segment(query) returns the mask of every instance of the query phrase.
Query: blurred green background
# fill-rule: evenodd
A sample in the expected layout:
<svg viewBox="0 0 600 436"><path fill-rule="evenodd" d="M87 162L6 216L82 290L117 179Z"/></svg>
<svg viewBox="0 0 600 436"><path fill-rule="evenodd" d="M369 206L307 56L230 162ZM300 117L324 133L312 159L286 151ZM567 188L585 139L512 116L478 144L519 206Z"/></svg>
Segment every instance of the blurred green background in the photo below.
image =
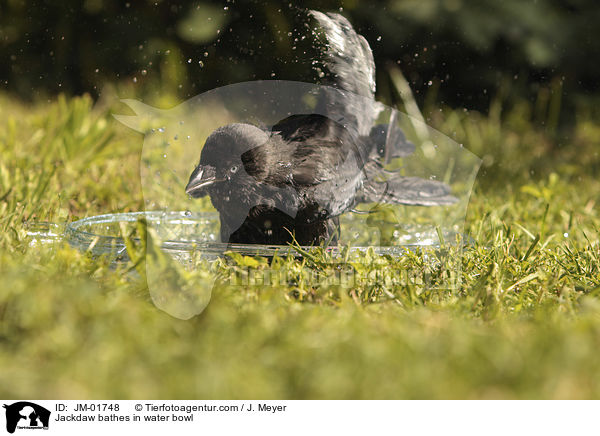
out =
<svg viewBox="0 0 600 436"><path fill-rule="evenodd" d="M315 82L310 67L310 48L302 36L307 34L304 10L341 11L370 43L377 63L380 99L389 104L397 101L387 74L387 65L398 64L406 77L421 104L428 98L449 106L487 111L492 99L500 95L507 107L520 100L549 99L555 94L561 95L551 121L566 125L574 122L574 114L592 109L598 103L600 70L600 31L596 23L600 21L600 10L595 0L408 0L276 2L271 0L170 2L159 0L120 1L114 0L68 0L60 2L33 0L0 0L0 87L27 100L47 97L57 93L101 95L107 83L119 83L131 85L124 93L131 97L143 97L158 104L167 91L180 101L215 87L242 81L272 78Z"/></svg>

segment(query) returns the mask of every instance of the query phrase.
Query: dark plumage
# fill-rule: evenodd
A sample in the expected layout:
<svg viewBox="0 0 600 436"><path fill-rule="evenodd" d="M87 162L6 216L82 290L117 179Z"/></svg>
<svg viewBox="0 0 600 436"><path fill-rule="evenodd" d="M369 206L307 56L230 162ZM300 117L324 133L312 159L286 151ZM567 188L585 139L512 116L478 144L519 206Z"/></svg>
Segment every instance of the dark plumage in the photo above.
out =
<svg viewBox="0 0 600 436"><path fill-rule="evenodd" d="M185 192L196 198L209 194L214 207L220 212L222 242L238 243L283 244L292 241L292 234L302 246L337 240L339 233L339 216L361 202L382 202L417 205L449 204L455 201L445 184L424 179L403 177L385 171L382 165L391 158L405 156L414 151L414 146L406 140L399 129L388 130L387 126L372 126L382 106L374 100L375 82L373 57L365 39L355 33L348 21L339 14L324 14L312 11L323 30L326 41L321 67L327 71L325 83L339 89L324 87L317 104L318 112L328 115L310 114L293 115L279 122L268 131L249 124L230 124L215 130L208 138L203 148L199 164L191 175Z"/></svg>

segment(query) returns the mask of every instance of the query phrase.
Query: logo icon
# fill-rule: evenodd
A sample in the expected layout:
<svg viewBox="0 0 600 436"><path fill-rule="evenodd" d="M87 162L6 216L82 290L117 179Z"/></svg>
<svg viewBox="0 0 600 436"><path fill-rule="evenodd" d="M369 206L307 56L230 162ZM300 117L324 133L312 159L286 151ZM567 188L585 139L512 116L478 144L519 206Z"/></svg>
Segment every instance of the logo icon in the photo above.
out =
<svg viewBox="0 0 600 436"><path fill-rule="evenodd" d="M6 410L6 428L9 433L14 433L16 429L48 429L50 416L51 412L45 408L34 403L25 401L21 401L8 405L2 405Z"/></svg>

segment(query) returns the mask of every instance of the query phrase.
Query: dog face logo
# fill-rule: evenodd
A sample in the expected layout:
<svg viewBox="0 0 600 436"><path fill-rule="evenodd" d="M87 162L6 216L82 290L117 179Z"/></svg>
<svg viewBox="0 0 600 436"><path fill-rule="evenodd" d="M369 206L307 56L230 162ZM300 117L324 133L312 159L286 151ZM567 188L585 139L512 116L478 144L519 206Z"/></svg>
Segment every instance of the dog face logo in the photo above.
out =
<svg viewBox="0 0 600 436"><path fill-rule="evenodd" d="M6 410L6 428L9 433L14 433L16 429L48 429L50 415L50 411L43 407L31 402L22 401L7 405L2 405Z"/></svg>

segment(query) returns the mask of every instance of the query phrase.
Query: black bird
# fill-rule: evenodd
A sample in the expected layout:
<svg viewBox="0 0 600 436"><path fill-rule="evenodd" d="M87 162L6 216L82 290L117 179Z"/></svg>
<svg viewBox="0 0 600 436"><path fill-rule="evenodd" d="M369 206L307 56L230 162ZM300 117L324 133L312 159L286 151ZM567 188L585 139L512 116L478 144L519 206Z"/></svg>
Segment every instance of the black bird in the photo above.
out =
<svg viewBox="0 0 600 436"><path fill-rule="evenodd" d="M383 106L374 100L375 84L375 70L371 50L365 39L356 33L348 21L339 14L310 11L323 30L323 34L313 33L318 41L321 37L324 47L320 67L327 71L323 89L317 104L317 113L293 115L281 121L268 130L249 124L230 124L215 130L207 139L201 153L200 162L191 175L185 191L194 198L210 195L212 204L220 214L222 242L279 245L295 240L303 246L336 241L339 235L339 216L359 203L381 202L427 206L453 203L456 199L450 195L449 187L442 183L413 177L403 177L383 170L383 164L391 158L405 156L414 151L414 145L407 142L400 130L388 131L387 126L372 126Z"/></svg>

